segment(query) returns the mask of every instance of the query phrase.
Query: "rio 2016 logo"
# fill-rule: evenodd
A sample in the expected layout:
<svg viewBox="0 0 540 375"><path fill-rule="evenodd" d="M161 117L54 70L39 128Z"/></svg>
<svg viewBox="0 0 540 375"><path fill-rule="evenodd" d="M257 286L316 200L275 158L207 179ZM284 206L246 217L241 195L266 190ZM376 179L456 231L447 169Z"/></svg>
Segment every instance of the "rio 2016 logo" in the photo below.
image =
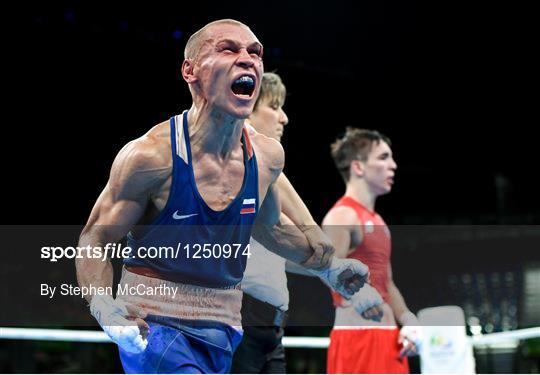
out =
<svg viewBox="0 0 540 375"><path fill-rule="evenodd" d="M448 354L449 352L453 351L453 341L451 340L447 337L443 335L439 334L436 334L432 335L429 342L430 342L430 350L431 350L433 354L437 353L441 354L444 353Z"/></svg>

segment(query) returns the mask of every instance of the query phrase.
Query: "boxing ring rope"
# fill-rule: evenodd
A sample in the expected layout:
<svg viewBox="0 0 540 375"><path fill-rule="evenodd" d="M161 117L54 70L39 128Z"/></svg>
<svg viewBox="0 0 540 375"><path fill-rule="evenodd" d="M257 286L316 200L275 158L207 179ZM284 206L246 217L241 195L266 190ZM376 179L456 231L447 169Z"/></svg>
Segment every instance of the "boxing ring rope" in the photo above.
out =
<svg viewBox="0 0 540 375"><path fill-rule="evenodd" d="M103 331L77 330L51 329L0 327L0 339L25 340L64 341L95 343L113 343ZM488 346L512 342L516 345L518 340L540 337L540 327L535 327L511 331L472 336L467 338L471 341L473 346ZM287 336L283 338L283 345L287 348L325 349L329 346L329 337L301 337Z"/></svg>

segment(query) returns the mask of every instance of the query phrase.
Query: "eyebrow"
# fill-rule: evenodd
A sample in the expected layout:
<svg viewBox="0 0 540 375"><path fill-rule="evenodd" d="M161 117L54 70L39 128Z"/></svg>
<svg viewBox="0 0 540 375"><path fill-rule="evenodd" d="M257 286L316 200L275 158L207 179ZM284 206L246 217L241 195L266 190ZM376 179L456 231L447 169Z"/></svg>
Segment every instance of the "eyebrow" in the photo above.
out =
<svg viewBox="0 0 540 375"><path fill-rule="evenodd" d="M239 44L235 41L230 39L220 39L222 40L218 40L216 44L222 43L237 44Z"/></svg>
<svg viewBox="0 0 540 375"><path fill-rule="evenodd" d="M249 47L246 48L258 47L262 52L263 48L263 45L259 42L254 42L247 46Z"/></svg>
<svg viewBox="0 0 540 375"><path fill-rule="evenodd" d="M218 41L217 41L216 45L222 43L234 44L234 45L238 46L239 44L237 41L229 39L222 39ZM250 44L245 48L247 49L255 47L259 48L262 52L263 48L263 45L259 42L254 42Z"/></svg>

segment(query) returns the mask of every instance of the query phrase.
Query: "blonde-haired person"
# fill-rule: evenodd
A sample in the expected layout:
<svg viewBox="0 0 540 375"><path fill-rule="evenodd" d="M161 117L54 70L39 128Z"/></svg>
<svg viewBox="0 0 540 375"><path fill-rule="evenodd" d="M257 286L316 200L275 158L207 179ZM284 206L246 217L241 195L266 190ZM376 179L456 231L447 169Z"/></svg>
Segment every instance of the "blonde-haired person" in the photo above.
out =
<svg viewBox="0 0 540 375"><path fill-rule="evenodd" d="M232 373L286 373L285 355L282 340L286 314L289 302L289 295L285 270L313 276L319 275L295 263L288 262L282 257L278 256L252 238L251 245L251 256L248 261L242 284L244 294L242 308L243 340L234 355ZM288 118L283 109L286 96L286 89L279 75L272 73L264 73L261 85L261 91L253 112L248 118L249 128L254 131L281 142L284 130L288 123ZM281 222L289 226L293 225L301 228L309 240L320 244L313 244L314 248L324 247L329 250L323 255L329 257L333 249L301 199L284 174L282 173L275 184L280 192L281 208ZM356 280L361 287L364 280ZM365 300L367 308L372 306Z"/></svg>
<svg viewBox="0 0 540 375"><path fill-rule="evenodd" d="M242 283L242 289L244 294L242 304L242 324L244 331L242 340L233 357L232 373L286 373L285 352L281 341L284 331L285 317L288 309L289 299L285 269L285 259L271 252L258 242L252 238L250 247L251 255L248 260ZM261 84L261 90L252 114L248 117L248 123L255 131L275 140L280 141L285 128L288 123L288 118L283 109L286 95L286 89L280 77L274 73L264 73Z"/></svg>

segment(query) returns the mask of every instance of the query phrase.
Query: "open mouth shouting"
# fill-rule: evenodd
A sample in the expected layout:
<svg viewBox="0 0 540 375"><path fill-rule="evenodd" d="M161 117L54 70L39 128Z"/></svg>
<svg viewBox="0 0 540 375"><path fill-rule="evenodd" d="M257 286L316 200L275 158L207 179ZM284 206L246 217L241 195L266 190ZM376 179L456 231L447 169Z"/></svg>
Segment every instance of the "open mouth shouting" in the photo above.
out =
<svg viewBox="0 0 540 375"><path fill-rule="evenodd" d="M250 99L255 91L255 77L251 75L244 74L237 78L231 85L231 89L235 96L239 97L243 99Z"/></svg>

